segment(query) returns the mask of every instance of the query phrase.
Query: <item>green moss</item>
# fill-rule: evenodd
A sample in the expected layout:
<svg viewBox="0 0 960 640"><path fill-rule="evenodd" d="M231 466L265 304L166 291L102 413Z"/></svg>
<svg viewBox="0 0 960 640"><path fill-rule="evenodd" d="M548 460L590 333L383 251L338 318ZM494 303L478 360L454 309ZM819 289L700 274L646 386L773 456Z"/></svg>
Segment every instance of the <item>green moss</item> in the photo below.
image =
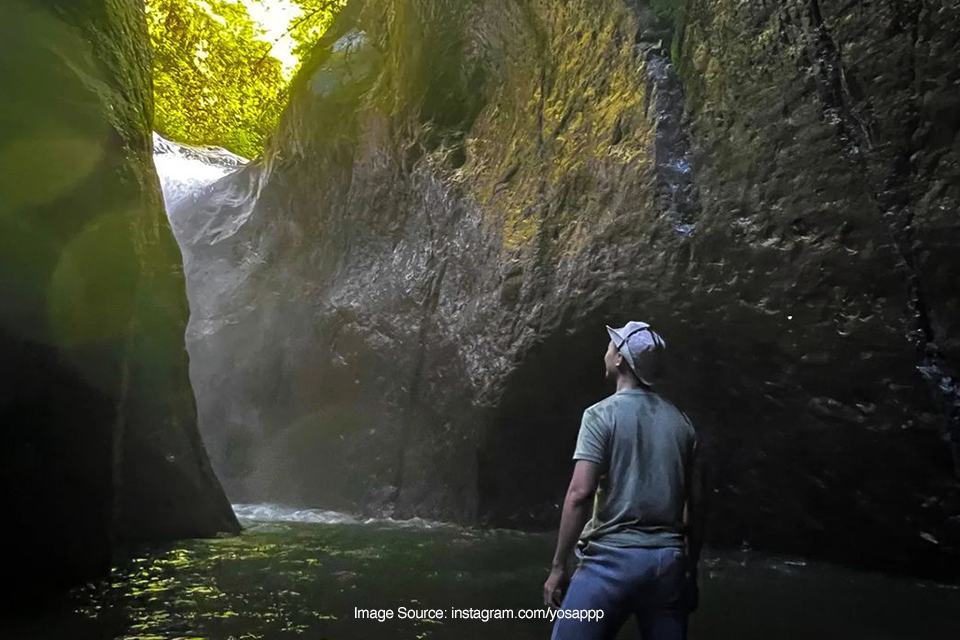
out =
<svg viewBox="0 0 960 640"><path fill-rule="evenodd" d="M677 28L682 28L686 18L687 6L689 0L647 0L657 15L668 20Z"/></svg>
<svg viewBox="0 0 960 640"><path fill-rule="evenodd" d="M643 117L647 95L643 72L638 72L632 51L633 39L622 37L637 30L634 14L620 2L603 2L601 7L574 4L561 8L533 4L524 17L527 38L511 41L498 62L499 86L511 89L497 91L495 102L486 106L472 128L466 172L472 177L468 185L484 208L489 224L500 228L504 253L536 249L546 257L560 251L579 251L581 246L573 228L604 215L606 206L595 194L605 187L595 181L597 167L630 164L639 168L649 164L651 139ZM504 21L519 22L521 18L507 15Z"/></svg>

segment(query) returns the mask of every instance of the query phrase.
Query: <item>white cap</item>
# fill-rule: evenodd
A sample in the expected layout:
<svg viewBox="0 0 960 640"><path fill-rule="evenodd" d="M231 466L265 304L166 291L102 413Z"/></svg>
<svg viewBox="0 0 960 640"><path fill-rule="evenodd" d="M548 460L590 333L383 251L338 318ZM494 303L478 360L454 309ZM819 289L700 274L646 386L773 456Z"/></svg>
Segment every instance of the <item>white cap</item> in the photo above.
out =
<svg viewBox="0 0 960 640"><path fill-rule="evenodd" d="M665 351L665 341L652 329L648 323L636 321L631 321L619 329L614 329L607 324L606 328L615 346L627 362L629 366L639 380L648 386L652 386L661 373Z"/></svg>

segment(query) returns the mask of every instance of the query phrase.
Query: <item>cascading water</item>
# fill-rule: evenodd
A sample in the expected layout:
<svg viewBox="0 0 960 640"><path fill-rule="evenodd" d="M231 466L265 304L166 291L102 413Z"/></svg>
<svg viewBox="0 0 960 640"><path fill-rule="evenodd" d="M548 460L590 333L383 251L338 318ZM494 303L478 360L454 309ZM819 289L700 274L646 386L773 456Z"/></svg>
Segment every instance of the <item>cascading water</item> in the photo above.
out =
<svg viewBox="0 0 960 640"><path fill-rule="evenodd" d="M248 160L219 147L192 147L176 143L154 133L154 161L160 181L166 208L168 212L182 204L186 199L195 196L203 187L244 166Z"/></svg>
<svg viewBox="0 0 960 640"><path fill-rule="evenodd" d="M202 210L190 206L205 189L225 176L244 167L249 160L218 147L195 147L173 142L154 132L154 162L161 185L166 211L178 240L183 230L203 224L190 218L202 214ZM328 510L299 508L269 503L250 504L238 503L232 506L238 518L245 524L268 522L291 522L321 524L333 524L373 522L369 519L358 519L351 515ZM380 524L389 524L399 526L431 527L439 524L415 518L408 521L396 522L388 519L380 520Z"/></svg>

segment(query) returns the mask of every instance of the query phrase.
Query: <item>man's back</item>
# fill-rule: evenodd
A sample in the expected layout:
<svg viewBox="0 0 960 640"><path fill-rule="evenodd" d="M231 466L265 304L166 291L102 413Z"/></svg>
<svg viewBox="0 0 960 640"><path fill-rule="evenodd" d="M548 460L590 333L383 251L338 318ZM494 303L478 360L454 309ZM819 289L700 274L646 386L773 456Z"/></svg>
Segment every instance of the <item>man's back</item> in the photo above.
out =
<svg viewBox="0 0 960 640"><path fill-rule="evenodd" d="M627 618L634 615L644 640L685 640L689 613L697 607L696 568L702 541L702 475L696 436L688 418L671 403L652 390L659 382L666 342L647 322L631 321L621 328L605 327L610 338L603 358L606 379L615 383L616 393L585 409L574 456L575 464L565 498L551 571L543 585L544 603L567 612L600 608L605 616L593 621L558 615L551 640L599 640L614 637ZM567 561L580 543L579 564L564 594L568 576Z"/></svg>
<svg viewBox="0 0 960 640"><path fill-rule="evenodd" d="M683 515L687 493L686 478L696 437L694 430L687 417L665 398L649 390L636 388L622 390L585 409L573 459L591 461L600 465L603 471L598 489L592 518L581 536L581 543L593 540L614 546L662 547L674 546L682 547L684 543Z"/></svg>

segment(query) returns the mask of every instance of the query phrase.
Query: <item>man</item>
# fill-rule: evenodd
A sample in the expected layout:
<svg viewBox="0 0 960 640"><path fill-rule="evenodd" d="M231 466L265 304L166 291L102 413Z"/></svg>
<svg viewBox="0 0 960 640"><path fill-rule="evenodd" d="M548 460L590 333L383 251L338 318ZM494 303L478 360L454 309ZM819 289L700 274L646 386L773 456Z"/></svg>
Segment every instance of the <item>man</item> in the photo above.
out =
<svg viewBox="0 0 960 640"><path fill-rule="evenodd" d="M686 638L688 614L697 607L696 569L702 540L702 495L696 435L686 415L652 389L661 370L666 343L647 323L632 321L618 329L606 326L611 339L604 357L607 379L616 382L616 393L585 409L574 454L575 468L563 506L557 547L550 574L543 587L545 605L560 608L551 640L587 640L613 638L629 616L635 615L644 640L674 640ZM563 611L603 610L600 620L583 620L563 616ZM570 582L567 565L576 543L580 564Z"/></svg>

